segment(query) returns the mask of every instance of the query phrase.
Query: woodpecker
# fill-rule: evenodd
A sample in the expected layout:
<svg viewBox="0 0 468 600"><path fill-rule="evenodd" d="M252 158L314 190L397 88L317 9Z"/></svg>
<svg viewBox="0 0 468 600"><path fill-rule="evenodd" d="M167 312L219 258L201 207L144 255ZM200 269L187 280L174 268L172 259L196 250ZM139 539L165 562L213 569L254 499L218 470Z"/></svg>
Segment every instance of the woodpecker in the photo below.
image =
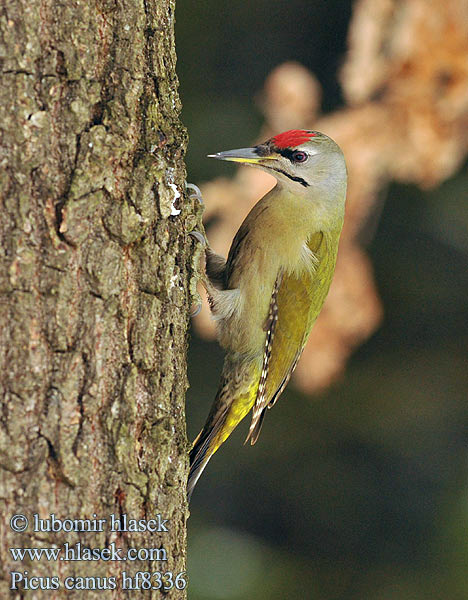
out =
<svg viewBox="0 0 468 600"><path fill-rule="evenodd" d="M290 129L254 147L221 152L208 156L216 159L237 162L260 168L274 176L278 183L252 209L234 237L227 260L217 254L207 245L205 249L206 262L204 284L207 290L212 314L216 322L218 340L226 353L219 389L205 425L193 444L190 454L190 470L187 489L189 499L199 477L212 456L244 417L252 410L252 419L246 440L253 445L257 441L267 409L271 409L285 388L298 362L311 329L319 314L328 292L334 272L339 240L344 217L347 177L345 161L341 149L331 138L317 131Z"/></svg>

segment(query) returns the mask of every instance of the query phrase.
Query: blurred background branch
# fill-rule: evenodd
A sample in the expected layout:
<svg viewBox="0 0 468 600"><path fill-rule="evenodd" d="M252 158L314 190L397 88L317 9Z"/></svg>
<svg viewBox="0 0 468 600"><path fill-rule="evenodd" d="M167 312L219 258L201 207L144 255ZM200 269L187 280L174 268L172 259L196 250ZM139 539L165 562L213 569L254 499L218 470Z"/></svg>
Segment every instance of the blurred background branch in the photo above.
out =
<svg viewBox="0 0 468 600"><path fill-rule="evenodd" d="M464 160L468 147L468 4L465 0L434 1L429 7L426 0L361 0L355 4L348 36L348 55L341 71L341 81L347 106L325 116L320 115L321 88L314 74L296 62L286 62L273 69L258 100L266 121L255 141L260 142L274 134L292 128L316 129L325 132L338 142L345 154L349 172L347 212L335 276L328 299L308 342L295 374L295 382L304 391L315 392L323 389L341 375L352 350L372 334L382 320L382 308L374 283L371 264L364 248L375 229L383 197L381 193L391 180L417 184L421 188L433 187L451 176ZM218 178L201 186L206 205L205 219L215 221L209 229L210 242L216 251L226 256L235 232L249 210L274 183L274 179L262 171L241 167L232 179ZM195 321L197 330L207 338L214 339L214 326L209 309L205 308Z"/></svg>

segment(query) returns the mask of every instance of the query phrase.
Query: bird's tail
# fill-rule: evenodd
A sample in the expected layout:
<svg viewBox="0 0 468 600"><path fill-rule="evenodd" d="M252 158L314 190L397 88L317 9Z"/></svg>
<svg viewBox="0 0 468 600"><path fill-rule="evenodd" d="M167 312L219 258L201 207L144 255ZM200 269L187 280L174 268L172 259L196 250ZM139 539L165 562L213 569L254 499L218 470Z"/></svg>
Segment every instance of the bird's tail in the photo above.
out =
<svg viewBox="0 0 468 600"><path fill-rule="evenodd" d="M190 452L190 468L187 486L188 500L190 498L197 481L212 456L251 409L256 399L261 366L256 361L234 362L228 362L228 356L224 364L229 376L223 376L218 393L205 425L196 439Z"/></svg>
<svg viewBox="0 0 468 600"><path fill-rule="evenodd" d="M189 502L195 486L204 469L212 456L216 451L220 444L216 444L216 438L225 423L229 407L227 405L222 412L216 415L214 420L209 419L207 423L195 440L189 455L190 461L190 468L187 485L187 495Z"/></svg>

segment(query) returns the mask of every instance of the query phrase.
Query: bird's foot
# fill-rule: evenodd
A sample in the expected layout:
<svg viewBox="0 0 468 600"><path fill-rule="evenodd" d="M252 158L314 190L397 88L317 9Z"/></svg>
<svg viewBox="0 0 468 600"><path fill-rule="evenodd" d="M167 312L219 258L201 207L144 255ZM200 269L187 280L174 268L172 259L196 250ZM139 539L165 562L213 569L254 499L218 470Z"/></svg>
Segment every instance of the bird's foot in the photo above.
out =
<svg viewBox="0 0 468 600"><path fill-rule="evenodd" d="M201 192L197 185L186 183L186 190L187 188L189 198L197 201L194 207L194 213L190 215L187 221L187 227L189 235L202 245L203 248L207 247L208 243L202 221L204 209L204 204Z"/></svg>
<svg viewBox="0 0 468 600"><path fill-rule="evenodd" d="M202 301L200 297L200 295L198 301L193 303L191 308L190 317L193 318L197 316L201 312L202 308Z"/></svg>
<svg viewBox="0 0 468 600"><path fill-rule="evenodd" d="M197 241L204 247L208 246L207 245L206 236L205 238L204 234L197 230L193 230L189 232L190 237L191 236Z"/></svg>
<svg viewBox="0 0 468 600"><path fill-rule="evenodd" d="M199 314L202 308L202 301L197 289L197 285L198 281L204 282L206 275L201 269L200 264L200 258L204 251L209 245L205 232L202 220L204 208L204 203L200 189L196 185L189 183L185 183L189 198L195 200L194 207L194 213L187 218L187 227L188 233L195 241L198 244L194 251L192 262L193 276L190 282L190 292L193 303L190 316L194 317Z"/></svg>
<svg viewBox="0 0 468 600"><path fill-rule="evenodd" d="M192 193L189 193L189 197L192 198L196 198L199 202L200 204L204 204L203 199L201 192L201 190L195 184L187 183L186 184L186 189L192 191Z"/></svg>

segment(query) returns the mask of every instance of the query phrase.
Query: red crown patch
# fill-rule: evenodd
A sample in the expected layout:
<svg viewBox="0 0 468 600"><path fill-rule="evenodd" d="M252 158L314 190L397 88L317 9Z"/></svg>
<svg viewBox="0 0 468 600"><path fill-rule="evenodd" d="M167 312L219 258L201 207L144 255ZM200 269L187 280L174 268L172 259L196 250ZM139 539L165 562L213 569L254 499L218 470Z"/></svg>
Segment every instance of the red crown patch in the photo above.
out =
<svg viewBox="0 0 468 600"><path fill-rule="evenodd" d="M276 147L281 148L295 147L303 143L309 141L310 137L315 137L316 134L309 131L303 130L290 130L279 134L272 138L272 141Z"/></svg>

